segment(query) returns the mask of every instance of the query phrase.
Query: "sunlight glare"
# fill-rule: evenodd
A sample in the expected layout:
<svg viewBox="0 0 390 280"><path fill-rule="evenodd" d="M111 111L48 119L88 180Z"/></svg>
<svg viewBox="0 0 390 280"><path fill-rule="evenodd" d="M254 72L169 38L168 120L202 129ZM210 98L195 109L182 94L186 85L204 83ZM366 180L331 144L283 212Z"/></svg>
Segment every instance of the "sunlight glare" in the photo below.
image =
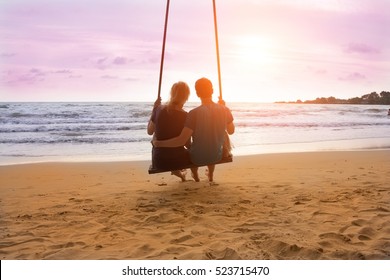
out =
<svg viewBox="0 0 390 280"><path fill-rule="evenodd" d="M236 55L247 62L259 64L259 63L264 64L270 63L272 60L272 48L273 44L272 41L263 37L255 36L244 36L237 39L237 50Z"/></svg>

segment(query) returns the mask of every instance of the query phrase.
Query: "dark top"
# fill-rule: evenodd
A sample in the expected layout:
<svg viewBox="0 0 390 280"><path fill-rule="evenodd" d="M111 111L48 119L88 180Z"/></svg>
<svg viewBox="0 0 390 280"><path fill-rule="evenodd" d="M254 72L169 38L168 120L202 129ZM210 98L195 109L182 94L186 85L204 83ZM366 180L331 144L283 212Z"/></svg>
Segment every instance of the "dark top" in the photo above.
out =
<svg viewBox="0 0 390 280"><path fill-rule="evenodd" d="M151 119L155 125L155 135L157 140L165 140L176 137L180 135L186 121L187 115L188 113L184 111L172 110L171 109L168 113L167 106L160 106L153 111Z"/></svg>
<svg viewBox="0 0 390 280"><path fill-rule="evenodd" d="M185 124L188 113L184 111L172 110L168 111L166 106L160 106L153 111L151 119L155 126L155 136L157 140L165 140L176 137L180 135ZM180 169L184 166L191 163L187 149L183 147L166 148L158 147L153 147L152 154L152 163L155 168L162 169L169 169L173 170Z"/></svg>

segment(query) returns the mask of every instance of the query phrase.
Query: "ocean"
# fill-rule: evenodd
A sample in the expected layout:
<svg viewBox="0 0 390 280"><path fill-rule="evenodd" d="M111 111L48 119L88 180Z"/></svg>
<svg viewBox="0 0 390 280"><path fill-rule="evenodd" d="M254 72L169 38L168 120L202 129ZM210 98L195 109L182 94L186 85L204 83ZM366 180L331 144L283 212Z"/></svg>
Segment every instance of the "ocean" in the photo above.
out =
<svg viewBox="0 0 390 280"><path fill-rule="evenodd" d="M146 129L153 105L148 103L39 103L0 103L0 165L23 163L63 161L120 161L151 160L151 136L147 135ZM230 137L234 146L233 155L242 155L285 152L379 149L390 149L390 118L387 114L389 105L340 105L294 104L232 103L227 105L231 109L235 119L236 133ZM190 102L184 109L189 110L200 104Z"/></svg>

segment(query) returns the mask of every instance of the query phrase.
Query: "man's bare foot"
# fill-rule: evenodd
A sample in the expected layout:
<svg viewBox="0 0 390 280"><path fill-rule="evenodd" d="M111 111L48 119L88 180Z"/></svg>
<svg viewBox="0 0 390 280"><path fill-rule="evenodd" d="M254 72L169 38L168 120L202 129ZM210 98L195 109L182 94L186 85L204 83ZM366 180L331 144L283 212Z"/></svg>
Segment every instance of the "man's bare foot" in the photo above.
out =
<svg viewBox="0 0 390 280"><path fill-rule="evenodd" d="M196 171L191 171L191 175L195 182L199 182L200 181L199 176L197 171L195 172Z"/></svg>
<svg viewBox="0 0 390 280"><path fill-rule="evenodd" d="M205 175L207 176L210 183L213 183L213 174L209 171L208 167L205 171Z"/></svg>
<svg viewBox="0 0 390 280"><path fill-rule="evenodd" d="M198 167L193 167L195 168L191 168L191 175L195 182L199 182L200 181L198 173Z"/></svg>
<svg viewBox="0 0 390 280"><path fill-rule="evenodd" d="M176 171L172 171L171 174L176 176L180 178L182 181L183 182L187 181L186 180L186 174L187 174L186 170L174 170Z"/></svg>

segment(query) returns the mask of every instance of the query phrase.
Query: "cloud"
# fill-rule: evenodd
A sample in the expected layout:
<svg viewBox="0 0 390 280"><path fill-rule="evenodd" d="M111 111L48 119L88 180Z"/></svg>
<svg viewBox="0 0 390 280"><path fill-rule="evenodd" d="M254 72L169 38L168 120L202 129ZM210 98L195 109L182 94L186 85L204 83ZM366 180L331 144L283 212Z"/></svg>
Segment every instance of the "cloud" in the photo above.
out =
<svg viewBox="0 0 390 280"><path fill-rule="evenodd" d="M34 76L45 76L46 74L45 72L41 70L36 68L31 68L33 69L30 69L29 73Z"/></svg>
<svg viewBox="0 0 390 280"><path fill-rule="evenodd" d="M327 70L323 69L318 69L320 70L315 71L315 74L319 75L323 75L327 74Z"/></svg>
<svg viewBox="0 0 390 280"><path fill-rule="evenodd" d="M101 57L103 58L98 58L93 60L94 67L95 67L101 70L105 70L107 67L107 62L108 58L106 57Z"/></svg>
<svg viewBox="0 0 390 280"><path fill-rule="evenodd" d="M94 60L95 67L101 70L104 70L110 67L114 66L120 66L128 64L129 61L128 58L121 56L117 56L113 58L108 57L110 56L106 56L104 57L98 58Z"/></svg>
<svg viewBox="0 0 390 280"><path fill-rule="evenodd" d="M346 47L345 52L348 53L352 53L369 54L375 54L380 53L380 50L376 48L363 43L351 43Z"/></svg>
<svg viewBox="0 0 390 280"><path fill-rule="evenodd" d="M82 75L69 75L68 78L71 79L77 79L82 78Z"/></svg>
<svg viewBox="0 0 390 280"><path fill-rule="evenodd" d="M57 74L70 74L73 72L71 70L65 69L61 69L63 70L58 70L53 73Z"/></svg>
<svg viewBox="0 0 390 280"><path fill-rule="evenodd" d="M35 83L44 81L47 73L37 68L32 68L29 70L20 71L18 70L8 70L4 78L5 82L8 86L17 86L30 85L35 84Z"/></svg>
<svg viewBox="0 0 390 280"><path fill-rule="evenodd" d="M100 58L96 60L96 62L98 65L102 65L103 64L107 61L107 57L103 57L105 58Z"/></svg>
<svg viewBox="0 0 390 280"><path fill-rule="evenodd" d="M131 82L139 81L139 79L137 78L130 77L125 79L124 80L124 81Z"/></svg>
<svg viewBox="0 0 390 280"><path fill-rule="evenodd" d="M119 78L116 76L108 75L104 75L100 77L103 79L109 79L110 80Z"/></svg>
<svg viewBox="0 0 390 280"><path fill-rule="evenodd" d="M319 68L310 66L308 66L308 71L309 71L315 74L316 75L325 75L329 72L327 70L323 68Z"/></svg>
<svg viewBox="0 0 390 280"><path fill-rule="evenodd" d="M113 63L115 65L126 65L127 63L127 59L126 57L122 57L118 56L119 57L114 58Z"/></svg>
<svg viewBox="0 0 390 280"><path fill-rule="evenodd" d="M16 53L2 53L1 52L0 57L7 58L16 56Z"/></svg>
<svg viewBox="0 0 390 280"><path fill-rule="evenodd" d="M351 73L343 77L339 77L339 80L344 81L357 81L366 79L366 76L362 74L357 72L352 72L354 73Z"/></svg>

